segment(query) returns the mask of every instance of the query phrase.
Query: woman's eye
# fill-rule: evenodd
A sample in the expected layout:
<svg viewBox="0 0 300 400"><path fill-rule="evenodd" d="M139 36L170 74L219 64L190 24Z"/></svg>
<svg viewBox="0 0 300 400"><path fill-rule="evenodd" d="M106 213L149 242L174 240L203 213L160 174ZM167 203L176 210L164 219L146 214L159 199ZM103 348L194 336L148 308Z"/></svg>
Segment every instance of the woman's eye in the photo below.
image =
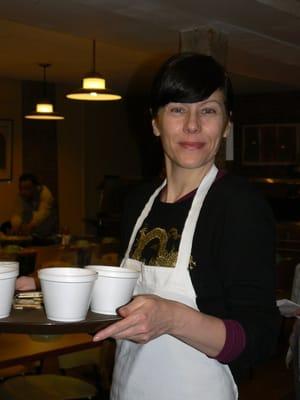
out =
<svg viewBox="0 0 300 400"><path fill-rule="evenodd" d="M204 107L201 111L201 114L205 114L203 115L210 114L216 114L216 110L213 108L206 107L205 109Z"/></svg>
<svg viewBox="0 0 300 400"><path fill-rule="evenodd" d="M174 107L170 108L171 113L178 114L180 114L184 112L184 108L180 107Z"/></svg>

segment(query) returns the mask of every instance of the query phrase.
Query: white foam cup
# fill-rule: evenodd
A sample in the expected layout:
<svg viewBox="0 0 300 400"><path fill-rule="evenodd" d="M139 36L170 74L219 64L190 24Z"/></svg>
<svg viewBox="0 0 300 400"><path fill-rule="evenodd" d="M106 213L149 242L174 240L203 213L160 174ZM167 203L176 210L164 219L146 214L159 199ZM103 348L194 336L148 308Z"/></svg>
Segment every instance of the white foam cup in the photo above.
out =
<svg viewBox="0 0 300 400"><path fill-rule="evenodd" d="M46 315L48 319L57 321L70 322L85 320L91 298L92 291L94 283L97 278L97 274L95 271L77 268L65 267L57 268L53 267L38 270L38 276L40 280L43 296Z"/></svg>
<svg viewBox="0 0 300 400"><path fill-rule="evenodd" d="M0 268L5 267L12 267L16 269L18 273L19 276L19 262L15 261L0 261Z"/></svg>
<svg viewBox="0 0 300 400"><path fill-rule="evenodd" d="M95 271L99 274L92 293L91 306L91 311L97 313L115 315L118 308L126 304L131 300L136 282L139 275L139 272L127 268L93 265L85 266L86 269Z"/></svg>
<svg viewBox="0 0 300 400"><path fill-rule="evenodd" d="M15 284L16 278L18 274L18 270L13 266L1 266L0 271L0 318L4 318L9 316L11 309L15 288Z"/></svg>

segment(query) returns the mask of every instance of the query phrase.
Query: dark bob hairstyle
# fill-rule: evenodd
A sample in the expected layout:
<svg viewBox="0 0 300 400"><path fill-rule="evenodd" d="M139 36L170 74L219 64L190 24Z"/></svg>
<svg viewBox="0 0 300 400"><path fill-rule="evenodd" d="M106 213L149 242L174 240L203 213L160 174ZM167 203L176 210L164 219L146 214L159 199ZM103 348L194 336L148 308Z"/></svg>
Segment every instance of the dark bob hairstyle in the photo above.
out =
<svg viewBox="0 0 300 400"><path fill-rule="evenodd" d="M215 91L218 89L223 92L226 111L230 118L233 105L233 94L231 82L223 66L216 61L213 57L197 53L189 53L177 54L168 59L162 66L155 77L152 88L150 100L150 109L152 117L156 117L159 109L167 104L171 102L186 103L192 103L205 100Z"/></svg>

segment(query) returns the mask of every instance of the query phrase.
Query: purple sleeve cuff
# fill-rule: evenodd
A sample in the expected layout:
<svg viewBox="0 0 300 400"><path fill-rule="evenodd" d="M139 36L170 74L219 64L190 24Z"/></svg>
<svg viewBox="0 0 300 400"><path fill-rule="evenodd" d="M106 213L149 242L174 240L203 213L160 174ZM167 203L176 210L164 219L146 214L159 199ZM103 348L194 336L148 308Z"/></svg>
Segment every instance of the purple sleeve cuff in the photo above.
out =
<svg viewBox="0 0 300 400"><path fill-rule="evenodd" d="M244 349L246 344L246 335L244 330L242 326L237 321L233 320L223 320L226 330L226 337L224 345L222 349L218 355L214 358L220 362L226 364L230 362L239 356Z"/></svg>

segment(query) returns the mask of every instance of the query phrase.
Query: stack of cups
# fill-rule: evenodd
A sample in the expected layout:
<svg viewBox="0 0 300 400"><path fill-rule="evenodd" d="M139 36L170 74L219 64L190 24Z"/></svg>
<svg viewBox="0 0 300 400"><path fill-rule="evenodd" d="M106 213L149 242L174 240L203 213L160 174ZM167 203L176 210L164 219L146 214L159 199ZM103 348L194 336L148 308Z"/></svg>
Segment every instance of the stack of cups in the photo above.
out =
<svg viewBox="0 0 300 400"><path fill-rule="evenodd" d="M9 316L11 309L14 294L15 290L15 282L19 272L18 263L14 262L1 262L0 267L0 318L4 318Z"/></svg>

